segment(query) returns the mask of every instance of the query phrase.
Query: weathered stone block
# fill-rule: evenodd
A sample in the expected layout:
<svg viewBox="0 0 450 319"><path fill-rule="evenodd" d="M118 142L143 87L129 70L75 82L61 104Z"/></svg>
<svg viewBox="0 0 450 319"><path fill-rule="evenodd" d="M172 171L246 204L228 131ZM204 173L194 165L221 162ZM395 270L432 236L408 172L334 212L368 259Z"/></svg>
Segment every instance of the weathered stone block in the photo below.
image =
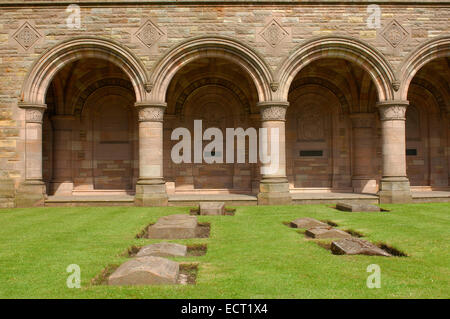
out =
<svg viewBox="0 0 450 319"><path fill-rule="evenodd" d="M224 215L225 213L225 203L223 202L200 202L199 205L200 215Z"/></svg>
<svg viewBox="0 0 450 319"><path fill-rule="evenodd" d="M341 230L330 227L328 228L313 228L309 229L305 232L307 236L318 239L327 238L348 238L352 236L348 233Z"/></svg>
<svg viewBox="0 0 450 319"><path fill-rule="evenodd" d="M317 228L324 227L328 228L330 226L329 225L313 218L306 217L304 218L300 218L295 220L290 223L291 227L298 228L306 228L304 229Z"/></svg>
<svg viewBox="0 0 450 319"><path fill-rule="evenodd" d="M349 239L344 239L337 241L333 241L331 245L331 251L335 254L341 255L344 254L352 255L359 254L366 255L387 256L387 257L391 256L390 254L373 244L367 241L361 239L355 238L347 238Z"/></svg>
<svg viewBox="0 0 450 319"><path fill-rule="evenodd" d="M342 211L353 212L380 212L381 210L379 206L369 204L349 203L345 203L339 202L341 203L337 203L336 208L337 209Z"/></svg>
<svg viewBox="0 0 450 319"><path fill-rule="evenodd" d="M180 239L193 238L197 237L199 229L197 219L195 216L185 215L180 214L178 215L172 215L161 217L155 224L148 227L147 232L147 238L168 239Z"/></svg>
<svg viewBox="0 0 450 319"><path fill-rule="evenodd" d="M109 277L108 282L109 285L157 285L176 284L179 276L179 263L164 258L151 256L146 256L133 259L124 263Z"/></svg>
<svg viewBox="0 0 450 319"><path fill-rule="evenodd" d="M136 257L150 256L165 257L169 257L186 256L187 252L187 246L174 243L168 243L162 242L164 243L158 243L149 245L142 247L136 255Z"/></svg>

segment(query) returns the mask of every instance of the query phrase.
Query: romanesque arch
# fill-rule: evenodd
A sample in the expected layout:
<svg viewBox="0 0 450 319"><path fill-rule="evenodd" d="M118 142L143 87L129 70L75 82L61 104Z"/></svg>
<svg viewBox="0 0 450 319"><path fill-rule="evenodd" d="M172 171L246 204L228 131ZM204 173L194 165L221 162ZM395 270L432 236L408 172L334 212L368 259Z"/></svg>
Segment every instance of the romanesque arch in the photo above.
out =
<svg viewBox="0 0 450 319"><path fill-rule="evenodd" d="M401 81L399 92L400 99L405 100L407 99L410 84L416 73L426 64L436 59L446 57L450 57L450 36L441 36L424 43L414 50L404 61L401 65L398 71L398 76Z"/></svg>
<svg viewBox="0 0 450 319"><path fill-rule="evenodd" d="M150 95L150 101L165 101L167 89L173 77L182 67L195 60L201 58L220 58L228 60L240 66L243 70L249 74L257 90L259 101L265 101L269 100L271 95L270 84L272 81L272 75L269 68L261 57L252 49L246 45L236 40L221 36L202 36L185 41L170 50L157 64L153 70L150 81L152 88Z"/></svg>
<svg viewBox="0 0 450 319"><path fill-rule="evenodd" d="M28 103L39 104L44 104L47 89L55 74L65 66L76 60L84 58L97 58L109 61L120 67L128 76L133 86L136 97L136 101L144 101L146 96L145 85L147 82L147 74L144 66L136 56L126 48L119 44L113 41L96 37L79 37L62 42L43 53L38 60L34 63L27 76L22 88L21 101Z"/></svg>
<svg viewBox="0 0 450 319"><path fill-rule="evenodd" d="M278 69L276 75L276 80L280 86L276 94L277 100L286 100L292 81L300 70L313 61L325 58L335 58L344 59L354 63L360 66L369 73L377 89L378 97L379 101L392 99L394 91L392 85L396 80L394 73L389 62L383 56L380 52L371 46L359 40L352 38L341 36L334 36L330 37L321 37L306 41L294 50L282 63Z"/></svg>

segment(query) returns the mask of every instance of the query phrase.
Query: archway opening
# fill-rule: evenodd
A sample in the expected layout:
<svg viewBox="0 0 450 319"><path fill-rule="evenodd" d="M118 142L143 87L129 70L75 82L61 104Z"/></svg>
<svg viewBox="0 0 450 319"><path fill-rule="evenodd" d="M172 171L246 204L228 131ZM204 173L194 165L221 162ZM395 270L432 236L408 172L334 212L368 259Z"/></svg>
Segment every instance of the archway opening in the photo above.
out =
<svg viewBox="0 0 450 319"><path fill-rule="evenodd" d="M256 89L250 77L239 65L222 58L199 58L182 67L175 75L171 81L166 94L167 108L164 118L164 177L166 181L168 193L245 193L256 192L258 187L258 177L256 165L249 163L248 156L249 140L246 136L245 151L245 163L237 163L237 155L238 151L235 138L233 163L226 163L226 128L240 128L259 127L259 110L255 108L258 99ZM201 163L194 163L194 120L201 120L202 134L209 128L218 128L222 133L224 141L222 154L206 151L205 146L211 142L207 139L202 142L202 156ZM177 127L187 128L191 135L191 163L182 163L176 164L171 158L171 150L178 140L171 140L171 133ZM207 157L219 157L223 158L223 163L207 163Z"/></svg>
<svg viewBox="0 0 450 319"><path fill-rule="evenodd" d="M377 193L380 163L377 153L379 146L378 126L376 113L377 91L369 73L356 64L343 59L331 58L323 58L310 63L295 76L290 87L288 98L290 104L287 112L286 133L286 150L287 172L291 192L342 192Z"/></svg>
<svg viewBox="0 0 450 319"><path fill-rule="evenodd" d="M407 174L413 190L431 190L448 189L450 165L448 153L448 138L449 134L448 111L450 74L450 58L440 58L431 61L422 67L415 75L410 84L408 91L408 99L410 103L406 115L406 152Z"/></svg>
<svg viewBox="0 0 450 319"><path fill-rule="evenodd" d="M47 105L43 126L43 178L49 194L62 195L80 195L122 193L133 193L138 175L137 115L134 108L136 99L132 83L122 69L109 61L97 58L82 58L66 65L56 73L48 87L45 100Z"/></svg>

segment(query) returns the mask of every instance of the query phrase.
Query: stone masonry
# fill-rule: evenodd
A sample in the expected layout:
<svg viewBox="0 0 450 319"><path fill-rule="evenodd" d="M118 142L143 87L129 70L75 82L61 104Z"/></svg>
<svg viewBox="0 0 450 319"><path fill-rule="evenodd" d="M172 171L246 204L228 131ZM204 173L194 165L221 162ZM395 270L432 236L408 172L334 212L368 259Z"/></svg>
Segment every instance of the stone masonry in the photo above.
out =
<svg viewBox="0 0 450 319"><path fill-rule="evenodd" d="M0 207L42 206L47 195L134 194L136 206L167 206L169 193L236 193L257 195L259 204L290 204L292 192L336 191L379 194L381 203L411 202L411 189L432 190L449 190L450 172L450 1L378 1L375 7L368 1L295 1L291 0L233 1L112 1L82 0L69 7L70 1L48 1L0 0ZM279 130L279 165L276 171L259 171L266 163L173 163L170 150L178 142L170 138L175 127L186 127L192 132L195 119L203 119L203 128L263 128ZM241 149L249 155L247 142Z"/></svg>

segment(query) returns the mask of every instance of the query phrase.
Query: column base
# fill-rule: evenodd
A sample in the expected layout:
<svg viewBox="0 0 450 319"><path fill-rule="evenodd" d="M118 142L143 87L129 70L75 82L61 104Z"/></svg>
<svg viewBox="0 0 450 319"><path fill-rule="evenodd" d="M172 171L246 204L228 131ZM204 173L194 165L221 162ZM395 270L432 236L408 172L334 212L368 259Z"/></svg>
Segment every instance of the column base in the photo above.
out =
<svg viewBox="0 0 450 319"><path fill-rule="evenodd" d="M283 178L275 178L271 179L262 179L260 182L259 193L257 196L258 201L258 205L290 205L292 202L292 198L289 191L289 185L287 179Z"/></svg>
<svg viewBox="0 0 450 319"><path fill-rule="evenodd" d="M353 192L356 193L361 193L376 194L378 190L377 187L377 183L376 179L371 178L367 177L354 177L352 180L352 184Z"/></svg>
<svg viewBox="0 0 450 319"><path fill-rule="evenodd" d="M135 204L137 206L168 206L168 198L166 190L166 186L164 181L160 179L156 180L139 180L136 185Z"/></svg>
<svg viewBox="0 0 450 319"><path fill-rule="evenodd" d="M380 203L411 203L412 199L409 180L405 177L387 177L382 179L380 183L380 190L378 194L379 196Z"/></svg>
<svg viewBox="0 0 450 319"><path fill-rule="evenodd" d="M15 188L13 180L12 180L8 178L0 178L0 208L13 208L15 205L14 200L15 202Z"/></svg>
<svg viewBox="0 0 450 319"><path fill-rule="evenodd" d="M43 207L45 202L46 194L46 189L45 184L41 181L26 181L22 182L17 190L15 198L15 207L21 208L22 207Z"/></svg>

